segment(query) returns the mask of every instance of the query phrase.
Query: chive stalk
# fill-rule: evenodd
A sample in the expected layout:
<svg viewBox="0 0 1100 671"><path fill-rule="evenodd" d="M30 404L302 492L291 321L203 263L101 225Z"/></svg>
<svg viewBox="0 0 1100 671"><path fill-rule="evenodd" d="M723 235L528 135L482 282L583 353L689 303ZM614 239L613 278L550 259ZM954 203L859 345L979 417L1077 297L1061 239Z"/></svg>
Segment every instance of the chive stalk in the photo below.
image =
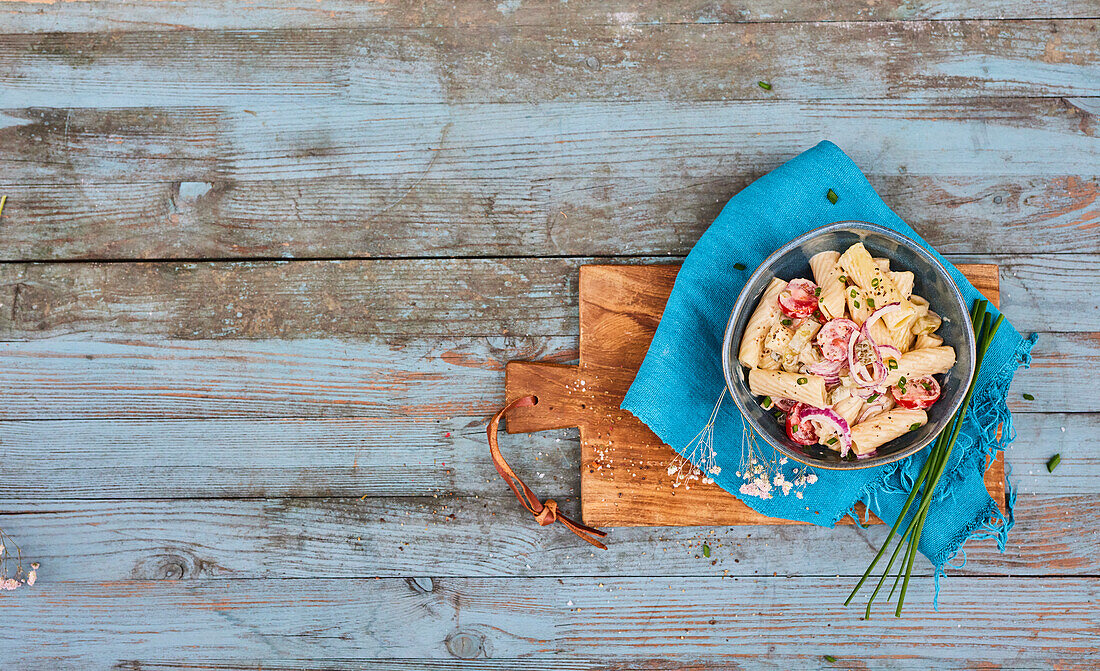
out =
<svg viewBox="0 0 1100 671"><path fill-rule="evenodd" d="M1002 314L994 321L991 314L987 313L987 301L977 301L970 316L974 325L977 345L976 350L975 373L960 409L937 438L915 481L912 489L897 519L880 549L847 599L845 605L849 604L862 587L882 558L920 492L921 499L913 515L901 533L891 556L866 605L865 618L870 619L872 605L897 559L903 545L907 547L888 597L891 600L900 583L900 590L895 616L900 617L923 528L936 488L947 465L961 429L973 395L978 374L985 354L1003 319Z"/></svg>

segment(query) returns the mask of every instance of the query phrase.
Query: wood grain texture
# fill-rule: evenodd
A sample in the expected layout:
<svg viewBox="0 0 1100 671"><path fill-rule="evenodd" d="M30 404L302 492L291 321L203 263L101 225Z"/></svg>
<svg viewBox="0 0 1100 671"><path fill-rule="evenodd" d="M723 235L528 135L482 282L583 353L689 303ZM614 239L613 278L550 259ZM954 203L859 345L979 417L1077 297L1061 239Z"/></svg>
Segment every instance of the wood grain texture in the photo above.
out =
<svg viewBox="0 0 1100 671"><path fill-rule="evenodd" d="M0 119L0 169L7 183L206 182L358 178L388 179L410 193L423 180L540 179L549 176L591 175L614 181L630 177L713 179L715 174L765 173L826 138L845 148L863 171L870 174L962 177L1033 178L1044 175L1095 180L1100 148L1096 135L1097 98L993 98L959 101L912 100L683 102L552 102L537 104L316 104L303 116L300 105L90 108L52 101L66 108L6 109Z"/></svg>
<svg viewBox="0 0 1100 671"><path fill-rule="evenodd" d="M566 175L551 166L529 178L424 179L413 185L401 179L361 177L250 181L100 182L21 184L0 180L0 193L10 195L2 217L5 235L0 238L0 260L133 259L287 257L342 257L571 256L686 255L729 198L761 175L756 168L719 177L641 176L608 179L595 174ZM870 181L886 202L940 252L1024 253L1100 251L1100 182L1095 178L1071 176L922 176L870 174Z"/></svg>
<svg viewBox="0 0 1100 671"><path fill-rule="evenodd" d="M220 0L0 1L0 194L9 196L0 226L0 522L42 566L37 585L0 598L4 668L231 669L412 669L1007 668L1094 668L1099 540L1095 531L1100 400L1078 392L1078 376L1100 363L1100 317L1093 309L1099 246L1097 5L1073 0L830 0L825 3L670 1L331 0L226 4ZM969 565L949 573L939 615L930 611L930 568L919 558L905 621L864 621L838 605L885 532L879 528L745 527L618 529L607 553L580 548L562 529L541 529L517 505L484 456L484 418L503 401L503 365L514 358L571 363L578 358L576 268L592 259L672 263L688 251L731 194L825 137L843 145L891 206L954 260L1001 263L1008 315L1023 329L1042 331L1033 368L1020 373L1009 395L1020 437L1007 456L1021 490L1015 528L1004 556L988 541L969 544ZM580 457L578 432L568 429L501 438L502 447L535 488L576 512ZM1055 474L1042 466L1053 451L1064 456ZM172 263L83 263L103 259Z"/></svg>
<svg viewBox="0 0 1100 671"><path fill-rule="evenodd" d="M576 336L435 338L431 336L332 340L255 340L191 341L121 338L100 332L85 335L25 342L0 342L0 420L97 419L318 418L437 419L453 416L487 419L504 402L503 371L506 362L514 359L571 362L577 359ZM1100 412L1100 402L1090 395L1071 392L1079 373L1100 365L1100 339L1094 334L1042 333L1035 347L1032 368L1020 370L1008 398L1012 412Z"/></svg>
<svg viewBox="0 0 1100 671"><path fill-rule="evenodd" d="M150 415L140 419L0 421L0 440L5 456L0 496L22 501L64 497L71 499L286 497L498 496L508 493L486 454L484 428L487 414L398 417L381 412L374 418L277 418L157 419ZM1017 412L1013 421L1019 436L1007 452L1013 481L1021 493L1048 495L1100 495L1100 482L1092 474L1100 464L1100 417L1097 413L1055 414ZM580 448L576 429L499 437L507 459L540 495L564 500L576 497L580 484ZM1054 453L1062 454L1062 463L1054 474L1046 473L1045 462ZM498 381L490 394L476 405L502 404ZM394 458L394 445L405 446L408 451Z"/></svg>
<svg viewBox="0 0 1100 671"><path fill-rule="evenodd" d="M579 266L607 260L587 258L517 259L458 259L70 264L0 264L0 340L26 340L94 332L182 339L341 338L429 336L450 337L492 337L534 334L575 336L578 332L577 274ZM1001 269L1003 310L1019 331L1100 332L1100 309L1095 302L1095 287L1100 281L1100 254L1038 255L1026 256L947 256L954 262L997 263ZM633 263L668 263L670 259L639 257Z"/></svg>
<svg viewBox="0 0 1100 671"><path fill-rule="evenodd" d="M162 671L186 669L200 669L206 671L254 671L257 667L273 671L346 671L495 671L521 669L528 671L634 671L641 668L651 671L699 671L715 667L704 656L683 662L657 658L635 658L624 661L613 659L559 659L503 658L497 657L492 659L396 659L374 660L341 659L309 660L265 659L241 661L214 661L142 660L139 667L143 671ZM737 664L723 660L721 668L750 668L787 669L793 662L799 669L836 669L835 665L826 661L823 656L805 655L793 661L783 659L776 661L756 656ZM970 671L975 667L968 659L936 660L935 668L947 671L962 670ZM1013 668L1040 669L1046 668L1040 662L1021 662ZM881 666L889 667L904 666L895 661L900 655L881 661ZM1070 664L1064 668L1083 669L1088 667Z"/></svg>
<svg viewBox="0 0 1100 671"><path fill-rule="evenodd" d="M0 71L5 71L5 108L57 106L60 100L73 107L162 106L309 104L324 101L383 103L533 103L562 100L676 101L849 99L1002 96L1093 96L1100 85L1100 57L1095 48L1100 20L1071 20L809 23L522 26L505 29L470 27L385 30L370 29L112 32L108 38L98 33L49 33L6 36L0 44ZM762 79L771 83L770 91L756 85Z"/></svg>
<svg viewBox="0 0 1100 671"><path fill-rule="evenodd" d="M80 582L43 584L0 601L6 623L2 636L16 665L105 665L129 659L349 658L593 658L624 661L650 658L657 649L665 660L695 660L703 650L710 664L750 663L764 652L764 661L787 667L828 654L873 666L936 667L940 659L985 664L1087 666L1096 662L1098 580L1090 578L977 578L945 581L940 613L932 611L930 598L910 600L910 618L903 627L881 610L881 616L866 622L841 604L850 587L849 578L698 578L687 582L657 578L580 578L567 581L551 578L332 579L281 580ZM827 632L806 632L824 620L832 624ZM1000 594L996 609L989 608L989 594ZM793 626L804 631L797 637L782 631ZM931 591L930 578L916 582ZM12 645L33 638L35 646ZM768 608L767 603L785 603L782 609ZM18 607L19 618L6 617Z"/></svg>
<svg viewBox="0 0 1100 671"><path fill-rule="evenodd" d="M154 1L99 0L95 2L63 2L43 4L21 0L0 2L5 31L46 33L121 30L328 28L510 27L539 25L558 26L624 26L688 23L703 24L810 21L880 21L907 20L1098 18L1100 11L1086 3L1070 0L992 0L979 5L958 0L835 0L828 3L789 3L778 0L764 0L734 6L693 0L631 2L627 1L572 0L564 7L549 3L499 3L494 0L469 0L465 2L398 0L368 4L351 0L322 0L306 6L296 0L277 0L231 8L215 0L197 0L164 4Z"/></svg>
<svg viewBox="0 0 1100 671"><path fill-rule="evenodd" d="M764 517L714 483L681 481L667 470L675 455L648 427L620 406L648 350L680 267L676 266L585 265L580 268L579 296L580 330L580 357L579 366L511 361L505 369L505 399L536 395L536 405L512 409L506 419L510 434L577 426L581 434L581 507L584 524L595 527L790 524L797 522ZM996 265L960 265L960 270L995 306L1001 302ZM1005 476L1003 459L997 459L985 473L986 486L994 500L1005 506ZM870 524L882 523L877 517L871 516Z"/></svg>
<svg viewBox="0 0 1100 671"><path fill-rule="evenodd" d="M189 500L25 500L0 503L0 526L21 540L27 556L42 563L41 578L50 582L160 580L439 576L646 576L675 578L741 576L859 576L885 537L885 527L739 526L713 527L624 527L611 530L607 552L572 542L567 529L539 527L497 477L492 496L300 498ZM970 540L966 545L967 565L947 570L952 580L981 575L1026 576L1063 575L1094 577L1100 569L1100 533L1095 526L1095 485L1091 494L1078 496L1021 494L1016 510L1016 523L1003 554L992 540ZM932 576L932 566L921 555L914 566L915 575ZM571 514L578 502L558 499ZM704 543L711 548L711 557L702 556ZM543 480L536 489L545 494Z"/></svg>

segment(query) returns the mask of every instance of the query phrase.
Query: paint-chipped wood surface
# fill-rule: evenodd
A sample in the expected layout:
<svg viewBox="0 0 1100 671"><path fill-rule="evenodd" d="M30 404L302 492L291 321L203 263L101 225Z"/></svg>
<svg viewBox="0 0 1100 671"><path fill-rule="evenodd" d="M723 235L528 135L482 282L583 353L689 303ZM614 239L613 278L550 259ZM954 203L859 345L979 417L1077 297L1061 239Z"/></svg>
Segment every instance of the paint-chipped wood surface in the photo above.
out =
<svg viewBox="0 0 1100 671"><path fill-rule="evenodd" d="M652 431L620 406L646 354L675 281L679 265L587 265L580 268L579 291L580 335L579 365L536 362L510 361L505 370L505 395L508 400L534 394L539 401L533 406L516 408L506 417L508 433L524 433L577 426L581 445L581 516L586 525L599 527L794 524L798 522L764 517L716 485L694 481L680 482L667 470L675 455ZM995 306L999 306L998 266L990 264L959 264L959 269ZM985 486L1006 513L1005 463L999 455L985 472ZM872 524L882 523L859 503L855 513ZM850 517L840 523L855 523Z"/></svg>
<svg viewBox="0 0 1100 671"><path fill-rule="evenodd" d="M338 0L229 3L219 0L0 1L0 254L0 524L41 567L37 586L0 594L0 667L16 669L268 669L1095 668L1098 664L1100 395L1082 392L1081 375L1100 366L1100 51L1100 6L1075 0L842 0L811 2ZM919 558L904 620L863 620L840 604L886 530L778 525L615 528L606 553L580 544L562 528L541 528L519 507L487 459L483 423L504 400L505 363L516 359L574 365L581 354L578 272L586 264L677 264L732 194L822 138L840 143L894 209L956 263L998 264L1003 309L1021 330L1040 332L1032 368L1020 372L1008 395L1018 439L1006 457L1018 490L1015 527L1004 555L989 540L968 544L966 566L948 571L938 613L931 610L931 567ZM576 428L500 437L503 450L536 490L577 514L582 456ZM1044 468L1051 454L1063 455L1054 474Z"/></svg>

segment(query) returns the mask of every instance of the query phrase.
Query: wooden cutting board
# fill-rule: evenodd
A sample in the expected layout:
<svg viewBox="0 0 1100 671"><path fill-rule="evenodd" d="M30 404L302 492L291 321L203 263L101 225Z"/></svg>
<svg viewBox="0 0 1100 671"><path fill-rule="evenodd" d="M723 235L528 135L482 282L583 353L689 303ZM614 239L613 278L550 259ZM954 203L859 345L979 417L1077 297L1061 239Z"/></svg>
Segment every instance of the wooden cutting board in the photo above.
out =
<svg viewBox="0 0 1100 671"><path fill-rule="evenodd" d="M579 426L582 458L581 501L583 522L593 526L660 526L794 524L798 522L764 517L714 484L693 483L675 488L666 468L676 454L633 415L618 408L647 351L680 266L590 265L581 267L579 287L580 333L580 366L510 361L506 366L505 387L508 400L533 393L540 400L536 406L513 409L505 419L509 434ZM1000 304L997 265L959 265L959 269L996 305ZM986 485L1003 508L1005 496L1003 461L1000 457L986 473Z"/></svg>

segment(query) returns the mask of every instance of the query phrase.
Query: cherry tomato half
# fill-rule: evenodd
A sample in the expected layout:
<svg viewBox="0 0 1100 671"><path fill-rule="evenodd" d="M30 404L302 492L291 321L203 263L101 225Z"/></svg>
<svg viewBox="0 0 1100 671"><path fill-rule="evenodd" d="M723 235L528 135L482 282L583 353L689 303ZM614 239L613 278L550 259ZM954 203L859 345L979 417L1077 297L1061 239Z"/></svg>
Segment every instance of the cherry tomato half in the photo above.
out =
<svg viewBox="0 0 1100 671"><path fill-rule="evenodd" d="M818 288L816 284L804 278L799 278L789 281L787 286L779 293L778 302L783 313L788 317L802 319L810 316L818 309L818 299L815 292Z"/></svg>
<svg viewBox="0 0 1100 671"><path fill-rule="evenodd" d="M909 409L926 409L934 404L939 397L941 392L940 384L931 376L906 380L904 385L899 384L890 387L890 394L899 406Z"/></svg>
<svg viewBox="0 0 1100 671"><path fill-rule="evenodd" d="M824 357L831 361L841 361L847 359L848 353L848 344L852 336L859 328L854 321L843 318L836 318L825 323L818 333L816 339Z"/></svg>

